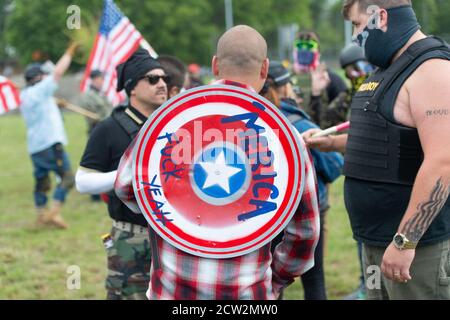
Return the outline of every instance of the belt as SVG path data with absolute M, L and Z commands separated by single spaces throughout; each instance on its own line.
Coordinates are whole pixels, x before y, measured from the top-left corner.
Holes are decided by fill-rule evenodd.
M 132 233 L 139 234 L 143 234 L 147 235 L 149 233 L 148 232 L 147 228 L 139 225 L 133 224 L 126 222 L 113 220 L 113 227 L 119 230 Z

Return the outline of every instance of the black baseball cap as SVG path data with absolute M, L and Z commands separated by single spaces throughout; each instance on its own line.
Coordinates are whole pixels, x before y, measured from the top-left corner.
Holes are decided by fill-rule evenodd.
M 290 82 L 291 76 L 290 72 L 285 68 L 281 62 L 277 61 L 271 61 L 269 67 L 268 77 L 272 79 L 273 82 L 276 87 L 280 87 Z

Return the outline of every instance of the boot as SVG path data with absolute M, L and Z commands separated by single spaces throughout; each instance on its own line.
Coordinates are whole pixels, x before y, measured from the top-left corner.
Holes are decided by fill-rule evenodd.
M 49 212 L 49 223 L 60 229 L 66 229 L 69 227 L 68 226 L 63 219 L 61 215 L 62 205 L 63 205 L 61 202 L 55 201 L 53 205 L 51 210 Z
M 50 220 L 50 213 L 47 207 L 40 207 L 36 209 L 37 211 L 38 216 L 36 224 L 40 227 L 51 225 Z

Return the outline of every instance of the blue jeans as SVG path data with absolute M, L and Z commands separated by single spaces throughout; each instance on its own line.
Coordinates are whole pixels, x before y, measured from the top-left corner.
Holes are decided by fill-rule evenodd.
M 31 159 L 34 167 L 34 176 L 36 183 L 34 194 L 34 198 L 35 206 L 39 208 L 45 207 L 48 201 L 47 196 L 47 192 L 50 191 L 51 186 L 49 174 L 52 170 L 58 177 L 59 182 L 54 192 L 53 199 L 63 203 L 69 190 L 73 185 L 73 175 L 71 171 L 70 162 L 67 154 L 63 149 L 62 144 L 56 144 L 51 147 L 40 152 L 31 155 Z

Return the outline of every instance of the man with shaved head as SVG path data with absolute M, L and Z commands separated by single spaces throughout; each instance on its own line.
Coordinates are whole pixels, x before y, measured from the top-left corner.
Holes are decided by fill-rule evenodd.
M 319 236 L 319 213 L 314 171 L 303 141 L 300 136 L 305 157 L 305 185 L 301 200 L 300 209 L 293 217 L 284 231 L 284 239 L 277 247 L 272 258 L 270 243 L 242 256 L 225 259 L 215 259 L 196 256 L 180 250 L 155 233 L 151 231 L 152 262 L 150 287 L 147 293 L 149 299 L 156 300 L 165 299 L 188 300 L 265 300 L 278 298 L 281 291 L 293 282 L 295 278 L 312 268 L 314 264 L 314 252 Z M 255 30 L 247 26 L 237 26 L 226 32 L 219 40 L 216 54 L 212 61 L 213 72 L 218 80 L 215 84 L 239 86 L 255 93 L 262 89 L 268 73 L 267 44 L 263 37 Z M 124 170 L 119 173 L 120 181 L 116 181 L 116 192 L 122 200 L 134 208 L 138 207 L 136 203 L 130 203 L 130 198 L 135 197 L 127 192 L 130 190 L 131 177 L 124 183 L 123 172 L 128 171 L 132 162 L 125 156 L 122 160 Z
M 218 78 L 233 81 L 251 86 L 258 92 L 263 86 L 267 77 L 269 65 L 269 61 L 267 57 L 267 44 L 264 38 L 254 29 L 244 25 L 234 27 L 228 31 L 219 39 L 216 56 L 214 56 L 212 63 L 213 74 Z

